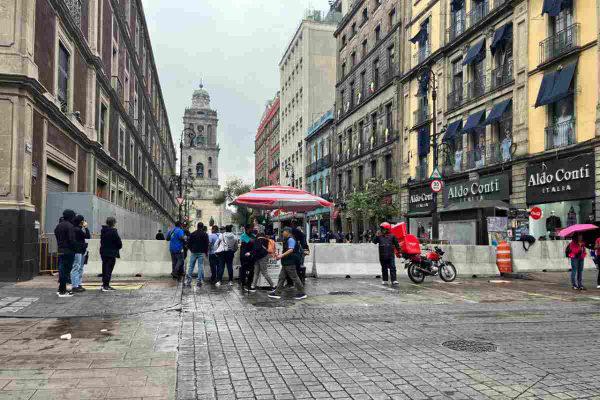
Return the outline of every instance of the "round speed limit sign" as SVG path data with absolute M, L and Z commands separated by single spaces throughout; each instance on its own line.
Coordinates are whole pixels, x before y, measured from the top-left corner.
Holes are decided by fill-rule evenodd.
M 431 181 L 430 185 L 431 189 L 434 193 L 438 193 L 442 191 L 443 186 L 443 182 L 440 180 L 436 180 L 438 179 Z

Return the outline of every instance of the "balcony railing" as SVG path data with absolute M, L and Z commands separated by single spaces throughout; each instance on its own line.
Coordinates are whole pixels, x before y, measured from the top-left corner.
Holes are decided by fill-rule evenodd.
M 489 8 L 489 2 L 486 0 L 479 2 L 472 2 L 472 10 L 467 15 L 467 20 L 469 24 L 469 28 L 473 27 L 483 20 L 489 13 L 490 9 Z
M 470 100 L 482 96 L 486 93 L 486 85 L 484 76 L 474 79 L 467 83 L 467 98 Z
M 331 166 L 331 154 L 328 154 L 320 159 L 319 161 L 318 159 L 318 167 L 319 171 L 329 167 Z
M 571 145 L 576 143 L 575 123 L 575 119 L 573 118 L 568 121 L 560 122 L 545 128 L 546 146 L 546 150 L 555 149 Z
M 120 80 L 118 76 L 112 76 L 111 81 L 112 87 L 116 92 L 118 97 L 122 102 L 123 89 L 123 85 Z
M 565 29 L 556 33 L 540 42 L 540 64 L 542 64 L 560 56 L 579 46 L 579 34 L 580 28 L 578 23 L 571 25 Z
M 415 178 L 418 181 L 422 181 L 427 180 L 429 179 L 428 170 L 428 163 L 423 163 L 425 164 L 421 164 L 417 165 L 416 169 Z
M 81 28 L 82 4 L 82 0 L 63 0 L 66 6 L 73 21 L 78 28 Z
M 501 145 L 499 142 L 495 142 L 487 145 L 487 150 L 488 163 L 491 164 L 496 164 L 501 163 L 504 161 L 502 157 Z
M 420 106 L 413 112 L 413 116 L 414 126 L 420 125 L 424 123 L 430 119 L 430 116 L 429 111 L 427 106 Z
M 492 90 L 506 85 L 514 80 L 513 75 L 513 61 L 509 60 L 504 64 L 492 70 L 491 77 L 491 88 Z
M 483 147 L 482 149 L 472 150 L 466 152 L 466 168 L 469 169 L 481 168 L 486 165 L 485 154 L 485 150 Z
M 425 47 L 420 47 L 417 51 L 413 56 L 413 67 L 417 66 L 423 62 L 429 57 L 431 53 L 431 49 L 429 45 L 429 43 L 427 43 Z
M 450 28 L 447 29 L 448 41 L 451 42 L 453 41 L 463 33 L 465 32 L 466 28 L 466 19 L 462 19 L 460 20 L 452 21 L 450 25 Z
M 448 94 L 448 110 L 451 110 L 457 108 L 463 103 L 464 95 L 463 87 L 464 86 L 460 85 L 456 87 L 455 86 L 454 91 L 453 91 Z
M 462 151 L 458 152 L 453 152 L 450 154 L 446 155 L 442 168 L 442 172 L 444 176 L 449 176 L 458 173 L 462 172 L 463 166 Z

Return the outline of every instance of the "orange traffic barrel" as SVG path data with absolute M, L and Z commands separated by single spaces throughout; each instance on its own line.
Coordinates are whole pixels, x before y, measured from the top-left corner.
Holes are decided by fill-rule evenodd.
M 503 240 L 497 247 L 497 266 L 500 273 L 512 273 L 512 268 L 511 251 L 510 244 Z

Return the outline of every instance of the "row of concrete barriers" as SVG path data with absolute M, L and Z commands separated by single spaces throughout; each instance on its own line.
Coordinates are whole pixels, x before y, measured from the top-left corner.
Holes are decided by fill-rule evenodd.
M 308 274 L 319 277 L 373 277 L 381 273 L 378 255 L 377 246 L 372 244 L 311 244 L 311 254 L 304 259 Z M 118 276 L 132 276 L 139 274 L 146 276 L 168 276 L 171 271 L 171 261 L 167 241 L 143 240 L 124 240 L 121 256 L 113 273 Z M 514 273 L 542 271 L 567 271 L 570 265 L 564 255 L 564 250 L 568 242 L 562 241 L 538 241 L 526 252 L 521 242 L 511 242 L 511 254 Z M 460 277 L 491 277 L 500 275 L 496 263 L 496 248 L 492 246 L 443 245 L 444 258 L 454 263 Z M 85 274 L 93 275 L 101 272 L 101 262 L 99 254 L 99 240 L 94 239 L 89 241 L 89 260 Z M 594 264 L 588 256 L 585 263 L 586 268 L 593 268 Z M 397 267 L 400 272 L 404 271 L 402 260 L 397 260 Z M 208 260 L 204 260 L 205 275 L 209 276 Z M 239 251 L 234 259 L 234 266 L 239 267 Z

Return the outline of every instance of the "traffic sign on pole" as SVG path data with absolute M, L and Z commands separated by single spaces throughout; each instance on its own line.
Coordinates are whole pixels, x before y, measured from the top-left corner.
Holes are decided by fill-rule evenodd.
M 430 180 L 441 180 L 442 178 L 442 176 L 437 166 L 433 169 L 431 176 L 430 175 Z
M 182 197 L 177 197 L 176 200 L 178 204 L 178 205 L 182 205 L 182 204 L 184 200 Z
M 432 180 L 430 184 L 431 190 L 435 193 L 440 193 L 443 188 L 443 182 L 440 180 L 438 179 L 434 179 L 436 180 Z

